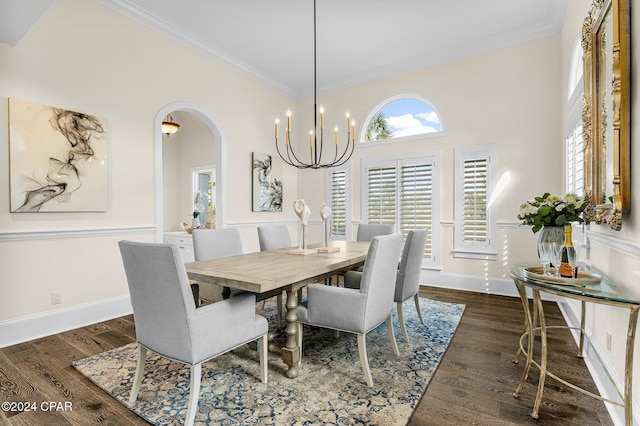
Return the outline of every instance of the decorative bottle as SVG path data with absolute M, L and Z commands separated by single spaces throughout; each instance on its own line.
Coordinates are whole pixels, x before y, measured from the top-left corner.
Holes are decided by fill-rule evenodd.
M 564 245 L 562 249 L 562 253 L 561 264 L 559 268 L 560 276 L 567 278 L 575 278 L 574 271 L 569 262 L 569 253 L 575 253 L 575 249 L 572 243 L 572 225 L 565 225 L 565 240 Z M 577 269 L 576 267 L 575 274 L 577 274 Z

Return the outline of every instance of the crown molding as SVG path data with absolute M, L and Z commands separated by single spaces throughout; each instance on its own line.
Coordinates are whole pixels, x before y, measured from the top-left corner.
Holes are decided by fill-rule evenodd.
M 172 24 L 153 13 L 137 6 L 126 0 L 95 0 L 100 4 L 135 21 L 148 28 L 178 43 L 238 72 L 288 96 L 296 98 L 298 94 L 292 87 L 282 84 L 276 80 L 266 76 L 230 53 L 211 43 L 205 41 L 201 38 Z

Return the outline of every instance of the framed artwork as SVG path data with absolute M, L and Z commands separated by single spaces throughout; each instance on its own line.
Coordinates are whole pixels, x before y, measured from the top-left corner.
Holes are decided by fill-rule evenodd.
M 282 212 L 283 193 L 282 176 L 282 163 L 270 155 L 253 152 L 252 157 L 252 198 L 253 196 L 252 209 L 255 212 Z
M 107 127 L 104 119 L 91 115 L 17 99 L 9 99 L 10 209 L 11 213 L 34 212 L 91 212 L 108 211 L 108 202 Z

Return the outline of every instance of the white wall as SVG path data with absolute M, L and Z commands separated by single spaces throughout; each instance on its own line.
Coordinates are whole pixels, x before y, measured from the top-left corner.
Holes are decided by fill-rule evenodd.
M 164 106 L 179 101 L 202 105 L 226 138 L 229 176 L 226 204 L 229 223 L 238 225 L 269 221 L 294 220 L 293 212 L 263 214 L 251 212 L 251 151 L 272 153 L 273 112 L 297 109 L 294 101 L 177 44 L 90 0 L 56 0 L 15 47 L 0 44 L 0 123 L 0 170 L 8 170 L 7 98 L 13 97 L 97 115 L 106 118 L 108 126 L 110 180 L 109 211 L 102 213 L 69 213 L 27 214 L 9 213 L 8 172 L 0 175 L 0 269 L 0 327 L 62 309 L 118 299 L 128 293 L 117 246 L 119 239 L 155 240 L 155 173 L 154 118 Z M 285 203 L 291 204 L 297 193 L 296 171 L 284 169 Z M 62 292 L 62 304 L 51 305 L 52 291 Z
M 514 284 L 508 282 L 510 264 L 535 257 L 535 236 L 528 227 L 518 227 L 518 206 L 525 200 L 546 192 L 560 192 L 563 188 L 561 179 L 563 145 L 558 98 L 560 87 L 560 67 L 559 34 L 528 42 L 349 89 L 323 96 L 317 100 L 327 109 L 342 111 L 347 108 L 356 119 L 356 134 L 365 125 L 362 121 L 379 102 L 399 94 L 412 93 L 430 101 L 440 113 L 445 135 L 406 142 L 366 147 L 357 147 L 352 159 L 353 218 L 357 221 L 365 219 L 361 209 L 361 159 L 415 152 L 440 152 L 442 156 L 441 224 L 442 240 L 442 271 L 429 274 L 429 284 L 453 287 L 458 276 L 472 276 L 493 281 L 483 291 L 503 292 L 505 281 L 510 292 Z M 498 240 L 496 261 L 472 260 L 454 258 L 452 253 L 454 241 L 454 147 L 495 144 L 497 148 L 498 168 L 497 178 L 509 173 L 511 182 L 497 200 Z M 318 208 L 324 200 L 324 181 L 323 172 L 307 171 L 300 173 L 299 192 L 311 207 L 314 220 L 318 220 Z M 312 99 L 300 104 L 301 114 L 311 109 Z M 326 119 L 327 127 L 333 127 L 333 121 Z
M 614 231 L 602 225 L 590 225 L 585 233 L 590 250 L 582 250 L 583 259 L 588 253 L 589 257 L 584 259 L 610 278 L 620 287 L 636 298 L 640 299 L 640 225 L 638 217 L 640 210 L 640 201 L 637 188 L 640 188 L 640 175 L 635 168 L 640 164 L 640 151 L 632 149 L 631 154 L 632 171 L 631 176 L 631 212 L 623 216 L 623 223 L 621 231 Z M 586 311 L 587 329 L 593 340 L 590 357 L 594 358 L 596 354 L 602 358 L 618 388 L 622 389 L 625 360 L 625 344 L 629 314 L 627 310 L 600 306 L 589 306 Z M 561 102 L 563 106 L 564 121 L 567 120 L 566 106 L 567 80 L 573 43 L 580 37 L 583 22 L 591 7 L 591 0 L 571 0 L 569 4 L 562 31 L 562 70 L 563 88 Z M 640 119 L 632 111 L 637 111 L 640 106 L 635 82 L 640 75 L 638 64 L 638 51 L 637 47 L 640 42 L 640 29 L 636 23 L 640 22 L 640 12 L 634 3 L 631 8 L 632 82 L 631 110 L 632 114 L 632 129 L 640 129 Z M 636 359 L 633 378 L 634 411 L 635 419 L 639 419 L 640 367 L 637 361 L 640 357 L 640 344 L 636 335 L 635 351 L 634 358 Z M 567 307 L 577 318 L 579 313 L 579 304 L 568 302 Z M 624 419 L 621 408 L 616 408 L 611 411 L 616 420 Z M 606 333 L 611 333 L 611 351 L 606 349 Z M 637 131 L 632 131 L 632 147 L 638 145 Z M 607 385 L 607 377 L 600 377 L 603 386 Z

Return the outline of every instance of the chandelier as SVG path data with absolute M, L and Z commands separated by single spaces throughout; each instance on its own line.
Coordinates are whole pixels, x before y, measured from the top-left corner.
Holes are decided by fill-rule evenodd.
M 347 137 L 345 149 L 339 149 L 338 125 L 334 129 L 334 143 L 335 147 L 332 161 L 323 162 L 324 110 L 321 105 L 319 109 L 319 127 L 318 123 L 317 88 L 317 68 L 316 64 L 317 60 L 316 45 L 316 0 L 314 0 L 314 12 L 313 16 L 314 24 L 313 28 L 314 46 L 314 121 L 313 128 L 309 133 L 309 161 L 305 162 L 301 156 L 296 155 L 295 151 L 291 144 L 291 112 L 287 110 L 287 125 L 285 133 L 285 145 L 282 152 L 278 143 L 279 134 L 279 120 L 275 119 L 275 141 L 277 152 L 284 162 L 299 169 L 305 169 L 310 168 L 314 169 L 327 168 L 341 166 L 349 160 L 353 152 L 355 145 L 355 140 L 354 130 L 355 122 L 351 120 L 349 112 L 346 113 L 346 131 Z

